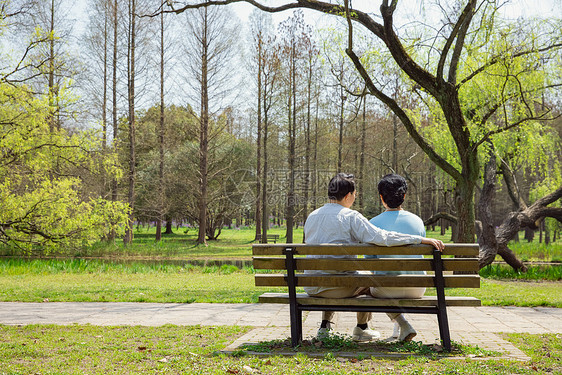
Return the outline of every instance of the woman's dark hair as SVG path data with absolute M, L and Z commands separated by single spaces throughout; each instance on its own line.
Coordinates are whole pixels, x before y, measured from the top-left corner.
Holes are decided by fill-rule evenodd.
M 381 179 L 378 184 L 378 191 L 382 198 L 389 208 L 398 208 L 404 201 L 404 197 L 407 191 L 407 183 L 405 179 L 401 176 L 396 174 L 388 174 Z
M 354 175 L 350 174 L 343 173 L 339 173 L 331 179 L 329 183 L 328 190 L 328 195 L 329 199 L 333 199 L 339 201 L 343 199 L 348 193 L 355 191 L 355 184 Z

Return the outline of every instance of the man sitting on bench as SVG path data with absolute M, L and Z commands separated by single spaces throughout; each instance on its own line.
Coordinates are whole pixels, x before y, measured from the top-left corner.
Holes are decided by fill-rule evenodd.
M 442 252 L 444 245 L 442 241 L 415 235 L 410 235 L 387 231 L 378 228 L 373 225 L 359 212 L 350 209 L 355 200 L 356 194 L 354 176 L 349 174 L 339 173 L 329 181 L 328 191 L 329 203 L 311 213 L 308 217 L 304 227 L 305 243 L 310 244 L 335 243 L 351 244 L 358 243 L 370 243 L 385 246 L 412 244 L 429 244 Z M 352 288 L 346 287 L 304 287 L 305 292 L 311 296 L 329 298 L 348 298 L 366 294 L 370 295 L 369 287 Z M 357 312 L 357 326 L 353 329 L 352 340 L 362 342 L 380 338 L 380 333 L 368 328 L 368 323 L 371 319 L 371 312 Z M 331 321 L 335 312 L 326 311 L 322 312 L 322 322 L 317 334 L 318 338 L 326 337 L 331 329 Z M 320 256 L 308 255 L 309 258 L 329 257 L 338 258 L 355 258 L 355 256 L 343 254 L 334 256 Z M 308 270 L 304 273 L 335 273 L 328 271 Z

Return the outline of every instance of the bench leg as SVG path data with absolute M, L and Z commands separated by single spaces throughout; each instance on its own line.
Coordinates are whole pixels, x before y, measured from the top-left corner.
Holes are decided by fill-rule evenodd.
M 445 305 L 438 308 L 438 322 L 440 334 L 441 339 L 445 350 L 449 352 L 451 351 L 451 345 L 450 334 L 446 309 Z
M 291 341 L 292 347 L 298 346 L 302 341 L 302 310 L 298 309 L 297 306 L 290 306 L 290 314 L 291 336 Z

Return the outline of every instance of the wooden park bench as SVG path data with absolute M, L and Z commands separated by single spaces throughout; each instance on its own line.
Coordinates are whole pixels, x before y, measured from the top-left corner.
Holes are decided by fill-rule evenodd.
M 272 242 L 275 243 L 279 240 L 279 235 L 277 234 L 267 234 L 266 237 L 268 242 L 270 241 L 274 241 Z M 257 234 L 259 235 L 256 235 L 256 241 L 261 241 L 261 234 Z
M 253 265 L 256 270 L 255 285 L 262 287 L 288 287 L 288 293 L 264 293 L 259 298 L 259 303 L 278 303 L 290 305 L 291 340 L 294 347 L 302 341 L 302 311 L 348 311 L 387 312 L 436 314 L 441 338 L 444 348 L 450 352 L 451 345 L 446 306 L 480 306 L 482 301 L 473 297 L 445 297 L 445 288 L 479 288 L 478 244 L 446 244 L 444 251 L 440 252 L 427 245 L 413 245 L 386 247 L 364 244 L 324 244 L 320 245 L 302 244 L 254 244 L 252 248 L 253 252 Z M 437 296 L 425 296 L 419 299 L 381 299 L 369 297 L 346 298 L 342 299 L 311 297 L 304 293 L 297 293 L 296 288 L 304 286 L 345 287 L 435 287 Z M 427 275 L 414 274 L 382 275 L 349 273 L 333 274 L 303 274 L 303 270 L 368 271 L 427 271 Z M 332 258 L 306 258 L 306 255 L 421 255 L 428 256 L 423 259 L 403 258 L 350 259 Z M 279 274 L 259 273 L 259 270 L 281 270 Z M 443 256 L 463 256 L 462 258 L 442 257 Z M 464 274 L 451 274 L 455 271 L 459 271 Z

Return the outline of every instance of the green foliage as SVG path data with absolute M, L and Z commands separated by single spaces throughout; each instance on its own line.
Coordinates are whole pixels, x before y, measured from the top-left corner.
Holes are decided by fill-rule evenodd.
M 47 122 L 49 107 L 46 98 L 35 97 L 24 87 L 0 84 L 0 184 L 0 227 L 0 242 L 14 246 L 24 251 L 38 250 L 45 253 L 70 247 L 76 247 L 94 243 L 113 230 L 119 234 L 127 213 L 127 206 L 119 202 L 110 202 L 87 192 L 82 183 L 83 178 L 92 173 L 105 173 L 99 167 L 112 164 L 112 157 L 99 155 L 99 141 L 93 133 L 72 133 L 58 129 L 49 129 Z

